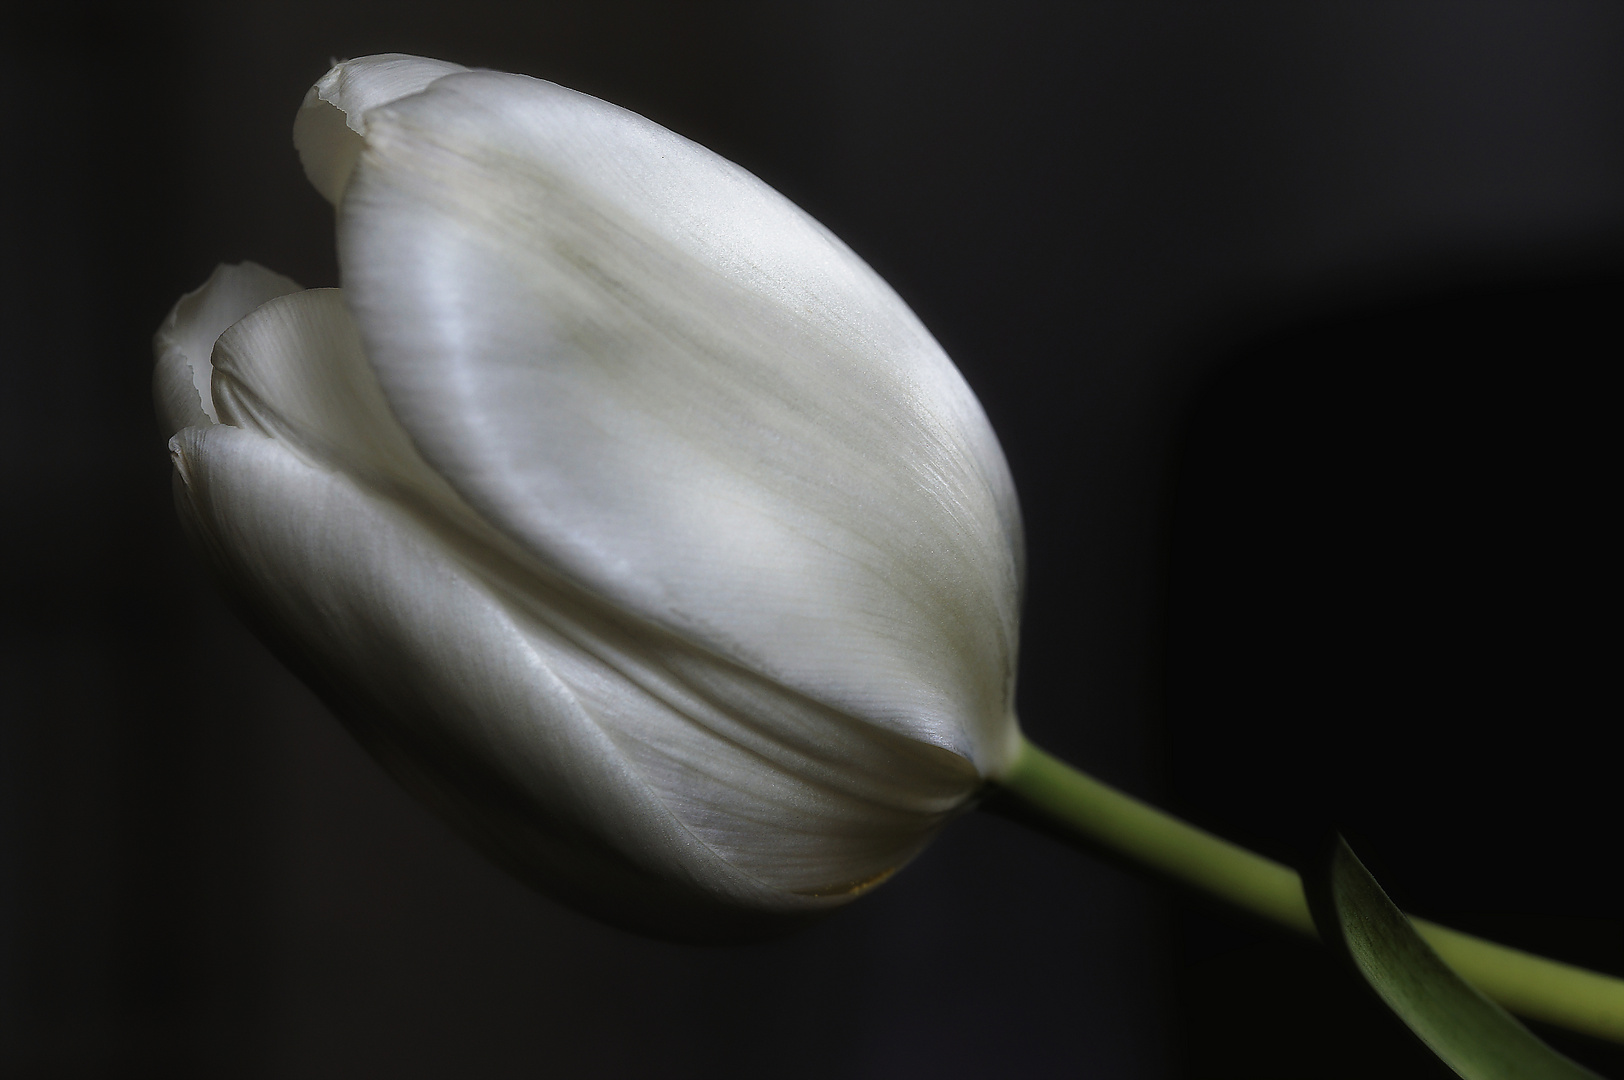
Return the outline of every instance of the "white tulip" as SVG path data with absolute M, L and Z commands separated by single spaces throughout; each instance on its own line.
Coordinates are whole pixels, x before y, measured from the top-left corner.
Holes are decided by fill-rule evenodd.
M 543 81 L 396 55 L 342 62 L 311 89 L 294 127 L 306 173 L 336 208 L 343 289 L 308 290 L 253 264 L 223 268 L 175 307 L 157 337 L 156 396 L 176 466 L 180 516 L 237 606 L 397 778 L 513 871 L 592 914 L 653 932 L 695 937 L 747 934 L 839 905 L 895 871 L 1010 764 L 1022 741 L 1012 712 L 1023 552 L 1017 505 L 1005 460 L 980 406 L 946 355 L 896 294 L 828 230 L 743 169 L 633 113 Z

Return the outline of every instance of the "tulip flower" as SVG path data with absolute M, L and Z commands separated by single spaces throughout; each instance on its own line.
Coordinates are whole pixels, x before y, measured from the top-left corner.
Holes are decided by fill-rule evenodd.
M 1021 745 L 1013 708 L 1023 549 L 1016 495 L 996 438 L 966 382 L 909 308 L 859 257 L 810 217 L 743 169 L 635 114 L 544 81 L 391 54 L 340 63 L 311 89 L 293 129 L 307 176 L 336 209 L 342 289 L 307 289 L 253 264 L 224 268 L 178 303 L 156 337 L 155 397 L 176 468 L 179 515 L 227 594 L 264 640 L 317 690 L 386 769 L 500 862 L 554 895 L 610 921 L 669 936 L 706 938 L 765 932 L 840 905 L 896 871 L 1013 760 Z
M 295 120 L 294 140 L 310 182 L 335 206 L 342 289 L 309 289 L 252 263 L 222 267 L 174 308 L 156 335 L 155 402 L 174 459 L 179 517 L 227 595 L 264 640 L 317 690 L 389 772 L 516 875 L 600 918 L 664 936 L 709 940 L 774 932 L 843 904 L 898 870 L 950 819 L 995 787 L 1021 815 L 1306 934 L 1319 932 L 1297 872 L 1185 824 L 1052 758 L 1023 739 L 1013 713 L 1023 546 L 1013 483 L 987 419 L 953 364 L 899 297 L 841 241 L 749 173 L 640 116 L 545 81 L 388 54 L 338 64 L 312 88 Z M 1432 947 L 1478 988 L 1524 1014 L 1624 1040 L 1624 984 L 1415 920 L 1416 938 L 1381 961 L 1400 968 Z

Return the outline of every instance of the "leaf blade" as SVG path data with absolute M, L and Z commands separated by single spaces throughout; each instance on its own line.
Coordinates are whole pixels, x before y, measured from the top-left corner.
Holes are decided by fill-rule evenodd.
M 1322 938 L 1343 954 L 1379 998 L 1447 1065 L 1466 1080 L 1601 1080 L 1598 1075 L 1549 1047 L 1512 1016 L 1465 981 L 1424 940 L 1339 835 L 1311 903 Z

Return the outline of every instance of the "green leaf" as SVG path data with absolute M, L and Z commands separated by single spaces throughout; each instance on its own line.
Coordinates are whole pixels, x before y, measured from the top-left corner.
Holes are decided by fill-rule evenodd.
M 1511 1015 L 1475 989 L 1441 959 L 1420 936 L 1340 836 L 1325 871 L 1310 887 L 1310 902 L 1321 937 L 1347 959 L 1383 1001 L 1446 1064 L 1465 1080 L 1601 1080 L 1597 1075 L 1546 1045 Z

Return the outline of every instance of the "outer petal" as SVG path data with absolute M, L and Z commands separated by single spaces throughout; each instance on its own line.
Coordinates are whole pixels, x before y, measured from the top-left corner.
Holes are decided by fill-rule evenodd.
M 237 596 L 390 768 L 520 871 L 602 914 L 604 892 L 618 890 L 609 914 L 643 926 L 691 925 L 695 902 L 786 914 L 812 912 L 851 896 L 909 859 L 976 788 L 980 778 L 962 757 L 905 739 L 795 694 L 575 588 L 489 528 L 423 463 L 389 413 L 338 291 L 314 289 L 267 302 L 228 330 L 216 345 L 216 396 L 227 428 L 185 433 L 175 445 L 186 486 L 182 505 Z M 671 877 L 690 894 L 669 918 L 642 909 L 647 881 L 626 897 L 627 870 L 592 879 L 601 862 L 635 866 L 652 881 Z M 571 844 L 591 850 L 560 863 Z
M 267 300 L 301 289 L 296 282 L 250 261 L 235 265 L 219 265 L 204 284 L 178 301 L 155 334 L 154 400 L 161 428 L 167 435 L 189 426 L 204 426 L 218 421 L 212 397 L 211 353 L 216 340 L 225 329 Z
M 1016 736 L 1011 712 L 1022 548 L 1013 489 L 991 428 L 954 367 L 898 297 L 835 237 L 748 173 L 639 116 L 548 83 L 486 71 L 443 76 L 422 93 L 369 112 L 365 147 L 340 211 L 340 252 L 346 291 L 386 397 L 420 452 L 480 516 L 517 541 L 538 563 L 646 620 L 842 713 L 966 757 L 987 775 L 1001 768 Z

